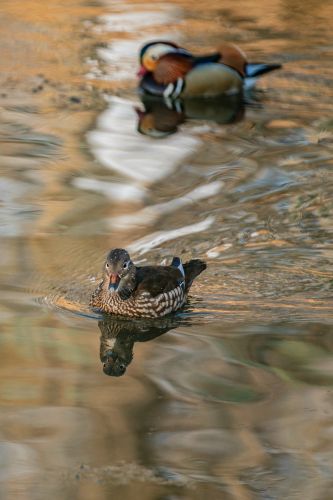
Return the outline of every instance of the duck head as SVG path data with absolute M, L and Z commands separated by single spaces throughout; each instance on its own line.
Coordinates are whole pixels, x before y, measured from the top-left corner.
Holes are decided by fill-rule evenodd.
M 110 251 L 106 259 L 104 270 L 105 279 L 108 284 L 108 288 L 112 291 L 116 291 L 121 295 L 128 297 L 134 288 L 136 268 L 129 255 L 126 250 L 117 248 Z
M 112 350 L 106 352 L 101 359 L 103 366 L 103 371 L 106 375 L 118 377 L 124 375 L 128 364 L 130 363 L 133 357 L 132 350 L 130 353 L 129 359 L 125 359 L 120 356 L 116 351 Z M 134 342 L 131 343 L 134 344 Z
M 146 73 L 154 71 L 159 58 L 168 53 L 173 52 L 177 52 L 181 49 L 175 44 L 171 42 L 167 41 L 155 41 L 145 44 L 141 49 L 139 55 L 140 65 L 140 69 L 137 76 L 143 77 Z

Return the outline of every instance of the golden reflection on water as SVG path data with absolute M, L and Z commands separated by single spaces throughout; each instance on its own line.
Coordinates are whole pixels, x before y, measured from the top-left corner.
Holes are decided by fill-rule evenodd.
M 202 5 L 183 0 L 153 5 L 140 2 L 28 2 L 5 1 L 1 3 L 0 122 L 0 215 L 1 383 L 0 489 L 2 498 L 139 498 L 196 498 L 250 499 L 255 498 L 330 498 L 332 489 L 332 340 L 332 124 L 332 5 L 328 2 L 273 1 L 208 2 Z M 262 79 L 255 104 L 242 110 L 242 120 L 211 118 L 211 110 L 187 110 L 187 121 L 176 117 L 177 131 L 162 140 L 138 134 L 136 107 L 141 104 L 134 90 L 138 48 L 147 38 L 169 38 L 204 53 L 224 39 L 238 43 L 253 60 L 282 62 L 285 68 Z M 131 247 L 136 262 L 159 262 L 176 254 L 206 258 L 209 268 L 193 286 L 193 298 L 184 316 L 134 334 L 136 328 L 94 318 L 87 306 L 108 248 L 117 246 Z M 102 364 L 108 373 L 126 370 L 122 377 L 105 377 Z

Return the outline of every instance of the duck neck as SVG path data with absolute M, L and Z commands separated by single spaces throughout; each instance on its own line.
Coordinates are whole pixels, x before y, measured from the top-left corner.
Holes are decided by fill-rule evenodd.
M 128 272 L 125 277 L 121 278 L 119 285 L 116 292 L 118 293 L 121 298 L 121 299 L 125 300 L 129 298 L 132 294 L 136 286 L 136 268 L 134 264 L 131 264 Z
M 101 284 L 100 287 L 101 292 L 106 293 L 108 293 L 109 289 L 110 281 L 110 277 L 105 273 Z
M 133 358 L 133 354 L 134 340 L 133 335 L 121 335 L 121 334 L 116 337 L 116 340 L 113 348 L 114 352 L 118 354 L 118 355 L 126 364 L 127 365 L 131 362 Z

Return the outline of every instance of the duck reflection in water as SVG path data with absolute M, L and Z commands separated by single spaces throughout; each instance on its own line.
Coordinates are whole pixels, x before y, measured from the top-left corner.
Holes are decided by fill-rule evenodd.
M 132 319 L 110 316 L 106 316 L 97 323 L 101 332 L 100 345 L 100 359 L 103 365 L 103 370 L 106 375 L 118 377 L 124 375 L 127 367 L 131 362 L 133 358 L 133 350 L 135 342 L 144 342 L 152 340 L 172 329 L 176 328 L 185 323 L 184 315 L 174 315 L 169 317 L 154 319 Z
M 137 113 L 138 119 L 137 129 L 139 133 L 155 138 L 162 138 L 177 132 L 179 126 L 189 119 L 193 120 L 212 121 L 218 124 L 231 124 L 239 121 L 243 119 L 245 112 L 245 104 L 243 96 L 240 94 L 207 99 L 202 98 L 178 99 L 172 101 L 159 97 L 143 95 L 140 96 L 143 105 L 143 109 L 135 107 Z

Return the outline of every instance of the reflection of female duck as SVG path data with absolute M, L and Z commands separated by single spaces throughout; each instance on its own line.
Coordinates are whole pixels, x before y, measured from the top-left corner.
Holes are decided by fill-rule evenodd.
M 157 138 L 160 138 L 177 132 L 178 126 L 183 123 L 188 119 L 197 120 L 206 120 L 221 124 L 235 123 L 243 118 L 245 110 L 244 100 L 240 93 L 232 96 L 223 96 L 213 99 L 201 99 L 203 98 L 177 100 L 170 103 L 165 100 L 158 97 L 144 95 L 140 96 L 145 110 L 135 108 L 138 116 L 138 131 L 142 134 Z
M 124 374 L 128 365 L 130 364 L 133 358 L 133 349 L 135 342 L 144 342 L 149 341 L 167 332 L 171 329 L 177 328 L 183 321 L 181 317 L 173 316 L 168 318 L 158 319 L 143 319 L 137 320 L 121 318 L 116 319 L 111 317 L 106 318 L 98 322 L 101 333 L 100 344 L 100 358 L 103 365 L 103 369 L 104 373 L 110 376 L 120 376 Z

